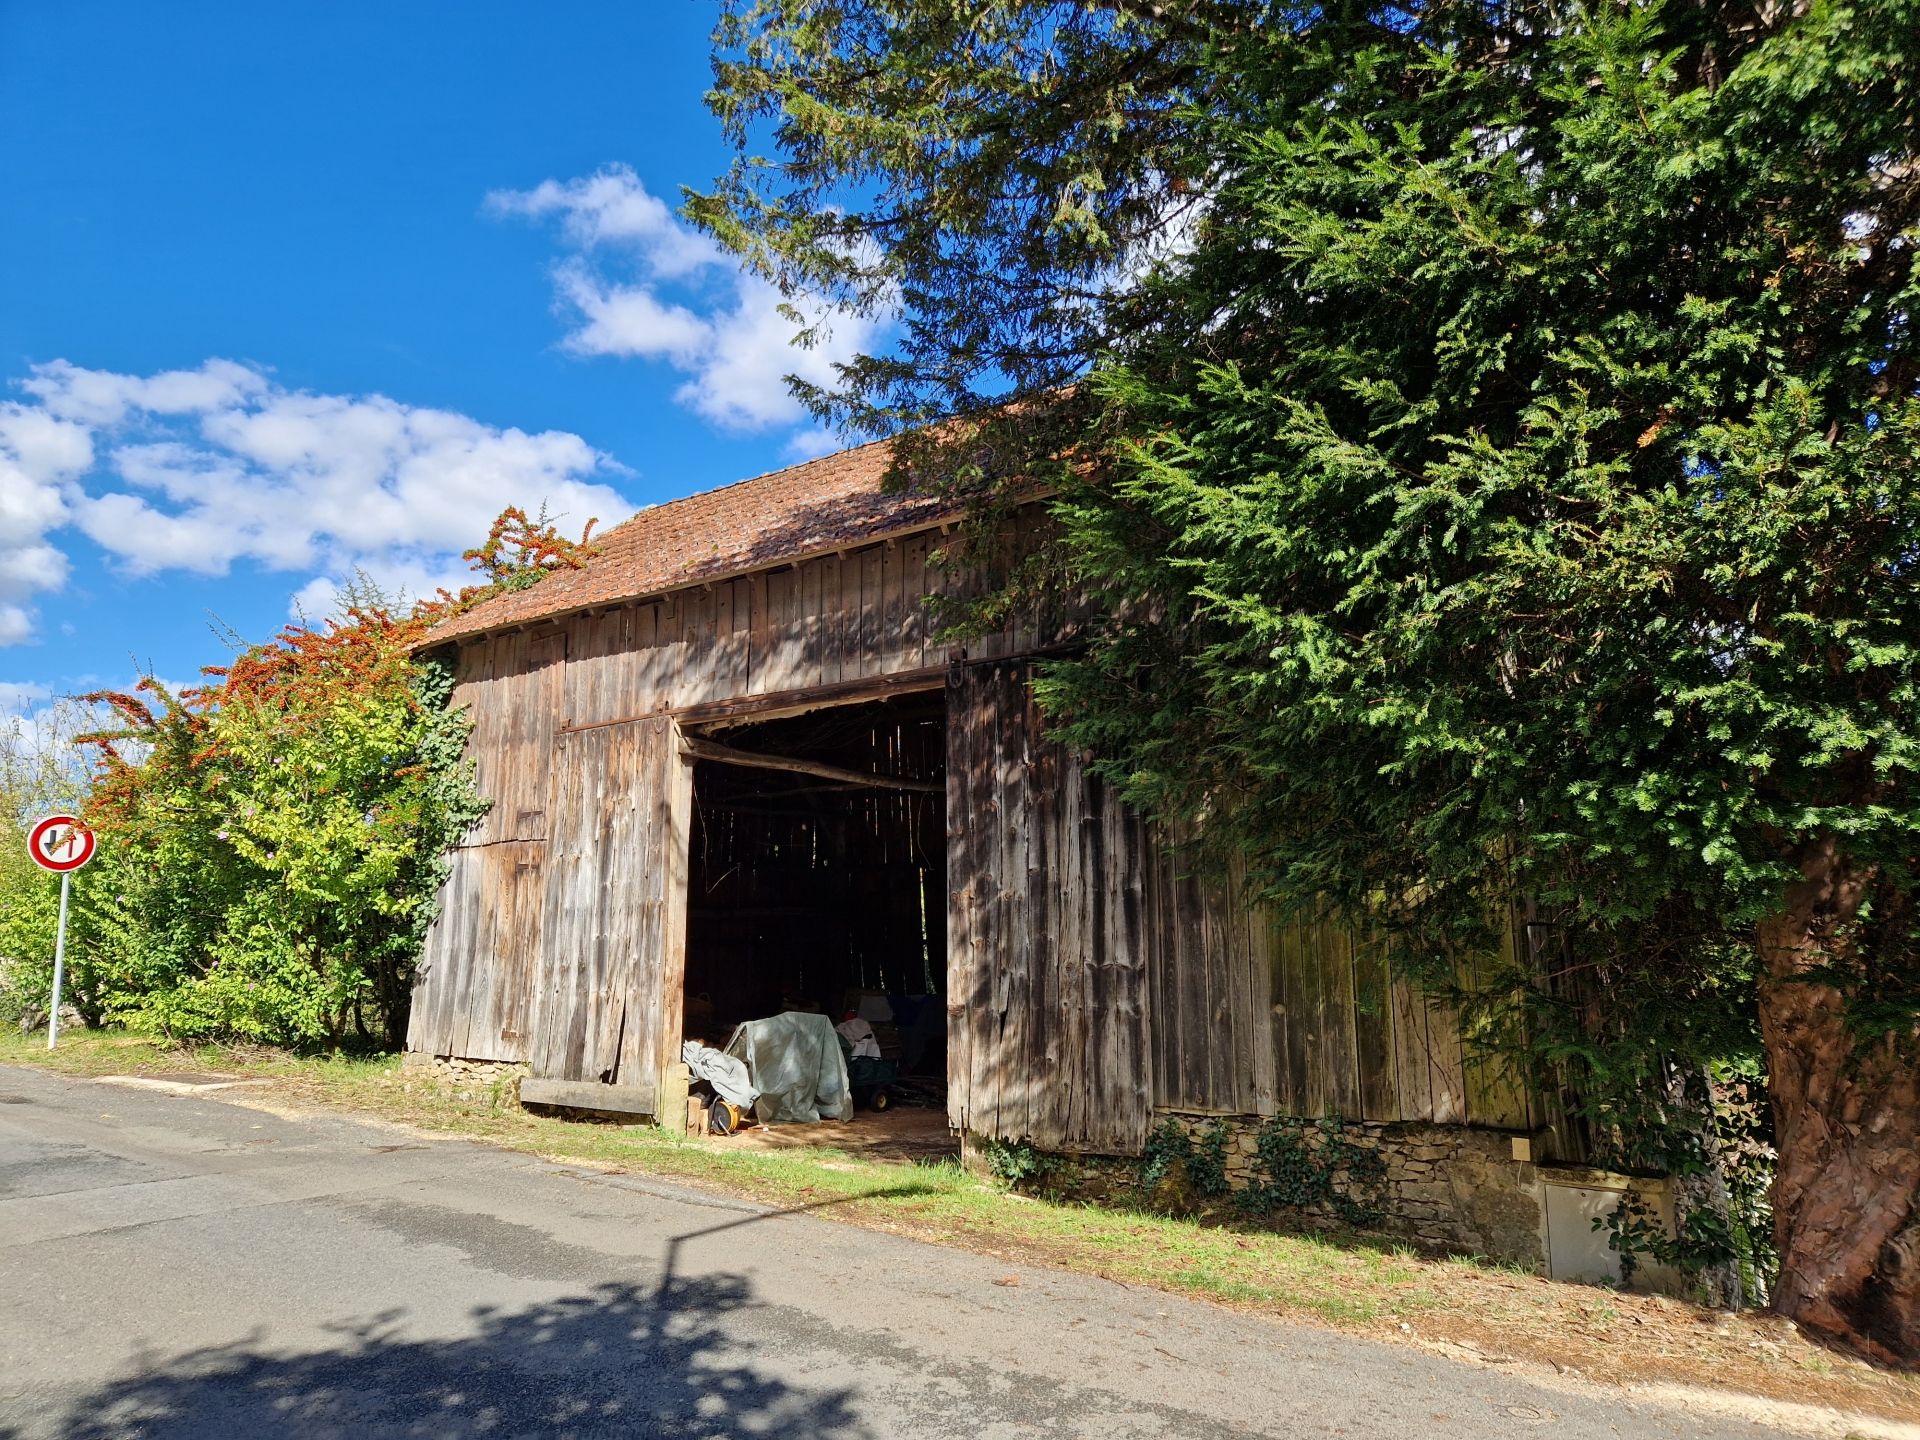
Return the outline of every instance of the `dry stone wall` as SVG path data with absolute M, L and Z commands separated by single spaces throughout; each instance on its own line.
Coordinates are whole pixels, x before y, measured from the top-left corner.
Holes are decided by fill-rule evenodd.
M 1370 1190 L 1381 1214 L 1364 1232 L 1406 1241 L 1427 1250 L 1466 1254 L 1543 1270 L 1548 1256 L 1538 1167 L 1512 1159 L 1511 1136 L 1502 1132 L 1418 1123 L 1345 1122 L 1343 1131 L 1347 1143 L 1378 1155 L 1385 1174 Z M 1197 1147 L 1216 1123 L 1226 1129 L 1225 1171 L 1231 1191 L 1243 1191 L 1260 1179 L 1256 1154 L 1264 1117 L 1157 1112 L 1155 1125 L 1172 1118 Z M 1117 1157 L 1063 1156 L 1051 1175 L 1055 1188 L 1079 1198 L 1111 1202 L 1138 1200 L 1141 1161 Z M 1324 1202 L 1278 1213 L 1309 1228 L 1352 1229 Z M 1301 1131 L 1305 1145 L 1316 1157 L 1327 1142 L 1321 1131 L 1309 1122 Z M 1348 1178 L 1336 1169 L 1334 1183 L 1344 1188 Z
M 408 1050 L 402 1057 L 402 1073 L 423 1076 L 456 1089 L 473 1092 L 472 1099 L 504 1083 L 508 1087 L 503 1098 L 510 1103 L 517 1103 L 519 1081 L 529 1073 L 530 1067 L 526 1062 L 470 1059 L 425 1054 Z

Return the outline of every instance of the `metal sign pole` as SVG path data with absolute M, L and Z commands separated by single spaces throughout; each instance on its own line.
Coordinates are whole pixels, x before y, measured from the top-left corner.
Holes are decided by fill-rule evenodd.
M 64 967 L 64 949 L 69 903 L 71 872 L 63 872 L 61 879 L 60 903 L 48 1030 L 47 1049 L 54 1050 L 57 1040 Z
M 64 951 L 70 900 L 71 874 L 93 859 L 98 839 L 77 815 L 63 814 L 45 816 L 30 828 L 27 838 L 29 855 L 38 866 L 62 875 L 50 1011 L 48 1019 L 48 1050 L 54 1050 L 57 1040 L 64 971 Z

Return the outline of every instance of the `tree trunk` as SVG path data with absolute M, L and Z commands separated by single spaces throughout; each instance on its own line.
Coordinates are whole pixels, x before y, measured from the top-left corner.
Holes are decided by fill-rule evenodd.
M 1839 990 L 1808 974 L 1849 954 L 1848 924 L 1857 916 L 1870 878 L 1849 865 L 1832 838 L 1809 844 L 1798 858 L 1802 879 L 1789 887 L 1784 909 L 1760 924 L 1757 938 L 1766 973 L 1761 982 L 1759 1012 L 1769 1069 L 1779 1160 L 1772 1193 L 1781 1271 L 1773 1306 L 1802 1326 L 1889 1362 L 1920 1364 L 1920 1071 L 1893 1037 L 1857 1047 Z

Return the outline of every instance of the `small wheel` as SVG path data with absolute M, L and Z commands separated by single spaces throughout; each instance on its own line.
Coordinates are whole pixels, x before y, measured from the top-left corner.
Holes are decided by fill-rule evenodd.
M 869 1103 L 869 1108 L 876 1112 L 884 1111 L 890 1108 L 892 1104 L 892 1100 L 888 1090 L 880 1089 L 873 1094 Z

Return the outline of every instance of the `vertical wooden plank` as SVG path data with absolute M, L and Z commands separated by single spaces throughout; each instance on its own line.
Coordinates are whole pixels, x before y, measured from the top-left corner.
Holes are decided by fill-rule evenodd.
M 1030 1000 L 1029 990 L 1034 947 L 1047 942 L 1029 906 L 1025 843 L 1031 823 L 1024 699 L 1011 672 L 1003 670 L 998 697 L 1006 738 L 996 757 L 996 789 L 1002 798 L 998 836 L 998 907 L 1006 935 L 996 954 L 1000 973 L 995 1002 L 1000 1015 L 1000 1042 L 995 1058 L 994 1086 L 1003 1133 L 1014 1139 L 1034 1137 L 1021 1084 Z M 868 633 L 873 649 L 867 650 L 869 666 L 877 662 L 879 594 L 873 591 L 874 605 L 867 618 L 876 624 Z M 880 579 L 878 547 L 872 553 L 872 579 Z M 863 605 L 869 595 L 867 569 L 863 563 Z
M 902 544 L 896 540 L 889 540 L 880 546 L 882 565 L 882 602 L 881 629 L 878 644 L 878 667 L 884 673 L 905 668 L 906 620 L 906 557 Z
M 647 710 L 671 706 L 684 681 L 689 648 L 687 598 L 684 593 L 664 595 L 654 606 L 657 630 L 652 656 L 653 702 Z
M 1144 885 L 1126 866 L 1145 864 L 1144 828 L 1128 820 L 1076 757 L 1044 738 L 1023 661 L 952 667 L 949 673 L 950 921 L 950 975 L 967 1000 L 951 1007 L 949 1116 L 974 1134 L 1028 1139 L 1043 1148 L 1138 1154 L 1147 1134 L 1151 1029 L 1143 992 L 1149 979 L 1144 945 L 1129 946 L 1127 926 L 1143 924 Z
M 1329 1111 L 1348 1118 L 1358 1117 L 1362 1108 L 1358 1073 L 1353 961 L 1347 928 L 1332 918 L 1323 916 L 1318 926 L 1323 960 L 1323 1039 L 1326 1061 L 1326 1103 Z
M 1276 982 L 1283 996 L 1285 1033 L 1282 1112 L 1297 1115 L 1314 1114 L 1311 1078 L 1315 1045 L 1309 926 L 1297 918 L 1289 918 L 1281 932 Z
M 1248 910 L 1249 964 L 1252 972 L 1250 984 L 1258 1022 L 1251 1030 L 1248 1042 L 1253 1052 L 1254 1113 L 1272 1116 L 1280 1111 L 1280 1046 L 1284 1040 L 1284 1027 L 1273 989 L 1274 980 L 1276 924 L 1272 910 L 1263 903 Z
M 667 895 L 660 982 L 665 1000 L 659 1033 L 663 1049 L 655 1058 L 655 1069 L 679 1062 L 684 1021 L 686 930 L 691 863 L 690 851 L 693 816 L 693 764 L 680 753 L 680 733 L 677 724 L 669 719 L 663 728 L 662 762 L 666 769 L 665 823 L 664 840 L 668 862 L 662 873 Z
M 495 973 L 499 960 L 497 939 L 501 930 L 498 893 L 488 884 L 491 855 L 509 841 L 474 849 L 467 877 L 469 892 L 465 909 L 466 948 L 459 965 L 444 1034 L 447 1055 L 472 1058 L 475 1011 L 485 1011 L 498 978 Z M 477 1033 L 485 1036 L 488 1018 L 482 1017 Z
M 1485 1053 L 1468 1043 L 1463 1065 L 1468 1120 L 1471 1124 L 1496 1128 L 1531 1129 L 1537 1123 L 1535 1102 L 1521 1078 L 1502 1057 Z M 1477 993 L 1503 983 L 1502 968 L 1519 963 L 1524 945 L 1515 905 L 1501 906 L 1501 929 L 1495 953 L 1473 955 L 1465 965 L 1466 988 Z
M 1264 917 L 1251 901 L 1251 889 L 1243 864 L 1237 864 L 1232 875 L 1231 901 L 1234 910 L 1238 947 L 1235 962 L 1239 968 L 1244 1008 L 1240 1034 L 1242 1087 L 1240 1108 L 1249 1113 L 1262 1113 L 1263 1095 L 1270 1097 L 1272 1089 L 1272 1021 L 1268 993 L 1268 972 L 1260 935 Z
M 634 932 L 647 896 L 636 888 L 637 856 L 646 854 L 642 724 L 588 731 L 573 752 L 583 789 L 593 797 L 580 816 L 574 838 L 581 849 L 580 873 L 591 877 L 589 894 L 590 940 L 580 951 L 584 971 L 574 991 L 575 1009 L 568 1036 L 564 1075 L 552 1078 L 615 1082 L 616 1040 L 626 1020 L 624 980 L 640 937 Z
M 970 711 L 972 695 L 965 668 L 953 664 L 948 670 L 944 696 L 946 719 L 946 806 L 947 934 L 946 938 L 948 1123 L 962 1133 L 972 1128 L 968 1110 L 971 1088 L 972 993 L 974 969 L 979 949 L 973 925 L 973 889 L 977 871 L 972 862 L 971 837 L 976 828 L 972 806 L 975 800 L 970 781 L 971 740 L 976 727 Z
M 1119 868 L 1116 883 L 1102 891 L 1115 897 L 1108 913 L 1118 925 L 1110 943 L 1115 965 L 1121 970 L 1115 1002 L 1119 1024 L 1099 1027 L 1110 1048 L 1103 1058 L 1103 1068 L 1121 1090 L 1125 1105 L 1116 1104 L 1115 1111 L 1120 1120 L 1115 1144 L 1124 1154 L 1137 1134 L 1143 1143 L 1151 1124 L 1152 1086 L 1150 1070 L 1156 1020 L 1152 1007 L 1148 971 L 1149 957 L 1143 933 L 1145 870 L 1151 854 L 1149 833 L 1143 821 L 1127 812 L 1114 796 L 1106 796 L 1112 832 L 1108 853 L 1116 858 Z
M 973 822 L 979 830 L 976 866 L 976 922 L 979 954 L 972 1015 L 973 1037 L 970 1048 L 972 1107 L 984 1135 L 1005 1136 L 999 1108 L 998 1065 L 1004 1021 L 1003 950 L 1005 946 L 1002 855 L 1003 799 L 1000 787 L 999 755 L 1005 741 L 997 677 L 989 670 L 978 675 L 979 700 L 974 723 L 979 727 L 971 758 L 975 770 Z
M 1205 910 L 1200 884 L 1187 858 L 1176 850 L 1171 853 L 1173 934 L 1182 991 L 1182 1011 L 1196 1022 L 1186 1038 L 1182 1056 L 1182 1089 L 1191 1105 L 1207 1108 L 1212 1094 L 1213 1032 L 1215 1013 L 1212 977 L 1206 953 L 1204 932 Z
M 407 1050 L 430 1055 L 451 1053 L 444 1048 L 446 1020 L 451 1008 L 448 999 L 461 955 L 469 949 L 462 932 L 471 922 L 467 877 L 471 867 L 476 863 L 474 849 L 456 849 L 449 857 L 449 873 L 437 897 L 438 912 L 424 939 L 416 966 L 411 995 L 407 1041 Z
M 1142 860 L 1142 919 L 1149 966 L 1151 1015 L 1153 1022 L 1153 1104 L 1174 1109 L 1186 1103 L 1181 1088 L 1179 1046 L 1184 1033 L 1174 961 L 1168 942 L 1165 863 L 1156 831 L 1148 830 Z
M 880 650 L 885 603 L 883 546 L 870 546 L 849 558 L 858 562 L 860 581 L 860 619 L 857 651 L 859 676 L 864 678 L 880 673 Z
M 903 586 L 905 601 L 903 625 L 901 662 L 904 668 L 918 668 L 932 662 L 928 653 L 929 613 L 926 601 L 931 589 L 932 578 L 929 565 L 930 538 L 922 533 L 903 541 Z
M 861 617 L 861 564 L 857 554 L 844 554 L 837 558 L 840 587 L 840 595 L 835 622 L 835 649 L 838 656 L 840 679 L 844 681 L 860 678 L 862 667 L 859 653 Z
M 1124 1086 L 1110 1071 L 1110 1058 L 1130 1025 L 1105 915 L 1110 877 L 1105 873 L 1106 831 L 1103 788 L 1086 771 L 1080 758 L 1053 744 L 1044 749 L 1060 778 L 1063 804 L 1052 834 L 1061 881 L 1055 888 L 1060 909 L 1062 964 L 1055 1011 L 1046 1020 L 1062 1034 L 1061 1049 L 1069 1057 L 1073 1092 L 1054 1096 L 1047 1128 L 1061 1135 L 1070 1149 L 1102 1149 L 1107 1135 L 1124 1124 Z M 1031 735 L 1042 735 L 1042 720 L 1029 695 Z
M 764 576 L 761 589 L 764 596 L 765 614 L 766 657 L 763 679 L 765 693 L 775 693 L 794 688 L 800 673 L 800 650 L 804 642 L 796 633 L 795 623 L 798 607 L 795 596 L 796 584 L 795 572 L 789 568 L 771 572 Z
M 493 1055 L 473 1057 L 521 1061 L 528 1058 L 534 1012 L 544 894 L 543 863 L 548 842 L 536 842 L 514 847 L 516 853 L 502 858 L 503 867 L 510 867 L 512 897 L 507 933 L 497 942 L 506 959 L 501 1000 L 496 1010 L 498 1048 Z
M 819 559 L 800 566 L 798 594 L 799 623 L 803 640 L 802 664 L 798 683 L 808 686 L 816 686 L 822 683 L 825 675 L 830 627 L 825 612 L 824 569 Z
M 835 683 L 843 678 L 843 631 L 844 621 L 841 564 L 838 555 L 825 555 L 811 562 L 818 580 L 815 616 L 819 648 L 819 681 L 826 684 Z
M 1251 1064 L 1252 1004 L 1246 960 L 1246 917 L 1240 902 L 1240 888 L 1231 873 L 1215 879 L 1210 889 L 1211 927 L 1218 952 L 1227 1021 L 1218 1032 L 1223 1062 L 1218 1071 L 1218 1108 L 1244 1113 L 1253 1111 Z
M 745 634 L 736 603 L 741 594 L 739 581 L 725 581 L 716 586 L 714 592 L 714 630 L 713 653 L 710 671 L 710 693 L 714 698 L 743 695 L 748 690 L 745 669 Z
M 1466 1123 L 1465 1083 L 1458 1017 L 1450 1007 L 1431 1004 L 1429 1022 L 1429 1052 L 1434 1101 L 1434 1117 L 1437 1123 Z
M 770 642 L 765 591 L 765 576 L 757 574 L 744 577 L 740 583 L 746 587 L 745 601 L 747 618 L 748 682 L 746 693 L 758 695 L 768 693 L 766 678 L 767 650 Z
M 1433 1082 L 1428 1055 L 1428 1016 L 1426 1006 L 1416 989 L 1404 977 L 1391 980 L 1390 995 L 1393 1020 L 1399 1118 L 1406 1120 L 1431 1120 L 1435 1118 Z
M 600 900 L 607 888 L 602 867 L 612 859 L 611 815 L 605 809 L 605 796 L 622 788 L 617 779 L 610 788 L 608 771 L 629 748 L 621 742 L 627 726 L 565 733 L 560 739 L 553 772 L 554 833 L 551 838 L 541 950 L 542 972 L 532 1059 L 532 1073 L 543 1078 L 590 1079 L 583 1071 L 588 1046 L 587 1028 L 596 1018 L 596 1002 L 602 990 L 606 935 Z
M 1040 1134 L 1043 1127 L 1036 1105 L 1045 1037 L 1034 1032 L 1039 1022 L 1039 967 L 1046 963 L 1059 938 L 1048 933 L 1048 909 L 1035 914 L 1035 881 L 1047 882 L 1028 862 L 1040 798 L 1034 785 L 1028 698 L 1020 677 L 1005 673 L 1000 684 L 1000 714 L 1009 731 L 1000 752 L 1000 907 L 1007 938 L 999 953 L 1004 978 L 998 1082 L 1001 1122 L 1007 1136 L 1022 1140 Z M 885 590 L 878 614 L 885 615 Z M 876 545 L 883 562 L 887 547 Z
M 690 705 L 725 697 L 715 692 L 718 602 L 715 587 L 707 586 L 685 591 L 684 626 L 686 645 L 682 672 L 674 688 L 673 705 Z
M 1345 926 L 1350 952 L 1353 958 L 1356 1055 L 1360 1101 L 1358 1115 L 1368 1120 L 1389 1122 L 1401 1119 L 1398 1102 L 1397 1070 L 1394 1050 L 1390 979 L 1382 951 L 1368 944 L 1357 927 Z

